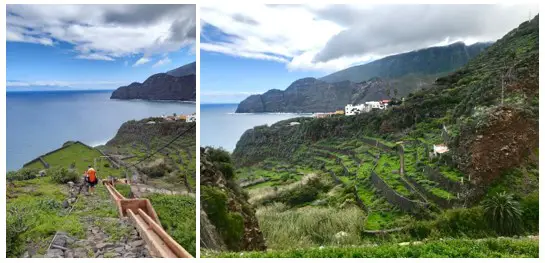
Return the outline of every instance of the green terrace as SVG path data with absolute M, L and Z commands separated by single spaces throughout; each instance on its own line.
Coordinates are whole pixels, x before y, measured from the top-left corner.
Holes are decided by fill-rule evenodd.
M 101 152 L 96 149 L 79 142 L 65 144 L 65 146 L 41 156 L 42 159 L 51 167 L 74 167 L 74 169 L 82 174 L 87 170 L 88 165 L 94 165 L 98 176 L 104 178 L 110 176 L 118 177 L 121 176 L 121 171 L 113 167 L 113 165 L 103 156 Z M 40 160 L 36 159 L 27 164 L 24 165 L 25 168 L 45 169 L 46 168 Z

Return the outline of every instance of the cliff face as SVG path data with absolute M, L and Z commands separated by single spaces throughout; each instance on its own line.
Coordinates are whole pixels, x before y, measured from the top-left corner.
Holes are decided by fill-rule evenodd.
M 304 78 L 293 82 L 285 91 L 277 90 L 271 90 L 261 95 L 252 95 L 240 103 L 236 111 L 238 113 L 269 112 L 326 112 L 344 109 L 345 105 L 349 103 L 359 103 L 366 100 L 374 100 L 391 98 L 387 95 L 388 83 L 380 79 L 373 79 L 366 82 L 356 83 L 345 81 L 334 83 L 330 83 L 314 78 Z
M 312 78 L 305 78 L 295 81 L 284 91 L 276 89 L 270 90 L 260 95 L 252 95 L 240 103 L 236 111 L 238 113 L 273 112 L 325 112 L 343 109 L 347 103 L 360 103 L 366 101 L 405 97 L 412 92 L 430 87 L 438 76 L 442 76 L 457 69 L 479 54 L 488 47 L 491 43 L 479 43 L 469 46 L 462 43 L 456 43 L 448 46 L 429 48 L 387 57 L 367 64 L 349 68 L 318 79 Z
M 133 99 L 156 100 L 170 100 L 195 101 L 196 97 L 196 77 L 194 74 L 178 77 L 163 73 L 153 75 L 142 83 L 135 82 L 127 86 L 120 87 L 111 94 L 111 99 Z
M 233 169 L 224 169 L 231 166 L 228 153 L 209 148 L 205 149 L 201 148 L 200 168 L 201 202 L 201 214 L 205 214 L 207 218 L 205 224 L 201 226 L 201 232 L 206 234 L 201 236 L 201 247 L 216 250 L 222 250 L 226 248 L 233 251 L 265 250 L 266 246 L 254 209 L 247 201 L 248 197 L 238 185 L 236 182 L 227 176 L 226 172 Z

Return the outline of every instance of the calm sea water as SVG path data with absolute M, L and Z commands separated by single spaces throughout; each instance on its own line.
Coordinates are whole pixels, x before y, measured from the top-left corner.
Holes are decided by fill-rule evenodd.
M 35 92 L 7 93 L 7 140 L 6 150 L 8 171 L 21 168 L 23 164 L 47 152 L 62 146 L 64 142 L 71 140 L 78 140 L 93 146 L 103 144 L 114 136 L 121 124 L 129 120 L 137 120 L 152 116 L 169 115 L 173 113 L 179 113 L 189 114 L 195 112 L 195 103 L 163 102 L 110 100 L 111 91 L 65 91 L 63 92 Z
M 251 113 L 238 114 L 234 113 L 238 104 L 201 104 L 200 108 L 201 112 L 200 143 L 201 146 L 208 146 L 221 147 L 229 151 L 233 151 L 240 137 L 246 130 L 257 126 L 266 124 L 270 125 L 279 121 L 300 116 L 309 116 L 312 114 L 277 113 Z

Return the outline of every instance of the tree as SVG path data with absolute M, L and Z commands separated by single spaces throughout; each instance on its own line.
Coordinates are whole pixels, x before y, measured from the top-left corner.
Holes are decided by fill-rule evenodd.
M 394 97 L 397 98 L 398 93 L 398 89 L 396 88 L 394 88 Z
M 484 200 L 482 204 L 486 218 L 490 224 L 499 234 L 508 235 L 516 234 L 520 229 L 522 215 L 522 211 L 519 202 L 513 199 L 513 195 L 505 192 L 500 192 Z

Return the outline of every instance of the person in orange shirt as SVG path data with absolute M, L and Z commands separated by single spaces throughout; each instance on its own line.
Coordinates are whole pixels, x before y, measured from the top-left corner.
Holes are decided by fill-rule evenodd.
M 88 169 L 85 174 L 85 179 L 88 184 L 90 193 L 94 195 L 95 187 L 98 183 L 98 178 L 97 178 L 95 169 L 92 168 L 90 164 L 88 167 Z

